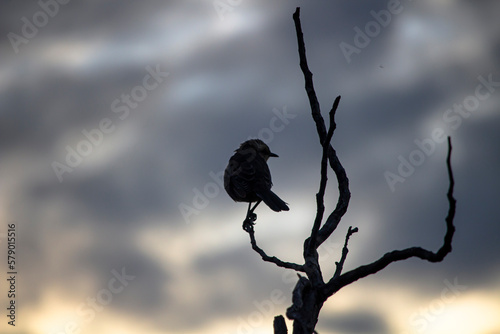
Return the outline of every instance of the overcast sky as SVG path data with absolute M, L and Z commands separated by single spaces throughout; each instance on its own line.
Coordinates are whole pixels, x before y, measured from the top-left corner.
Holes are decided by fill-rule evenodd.
M 241 227 L 247 204 L 234 203 L 221 187 L 220 176 L 234 150 L 249 137 L 261 137 L 280 158 L 269 160 L 275 192 L 291 206 L 288 212 L 275 213 L 263 205 L 257 209 L 256 237 L 262 248 L 286 261 L 302 262 L 301 247 L 313 224 L 321 151 L 299 66 L 293 13 L 299 5 L 308 59 L 323 114 L 328 112 L 337 94 L 342 96 L 333 143 L 349 177 L 352 196 L 349 209 L 334 235 L 319 249 L 325 280 L 333 274 L 348 226 L 359 226 L 359 232 L 352 236 L 345 271 L 376 260 L 386 252 L 418 245 L 436 252 L 443 242 L 447 209 L 446 136 L 452 137 L 457 206 L 453 251 L 440 263 L 433 264 L 416 259 L 391 264 L 383 271 L 344 288 L 325 303 L 316 329 L 322 334 L 492 334 L 500 332 L 500 209 L 500 154 L 500 30 L 498 1 L 437 0 L 352 2 L 346 1 L 153 1 L 83 1 L 44 0 L 27 2 L 3 1 L 0 7 L 0 226 L 2 333 L 54 334 L 67 333 L 121 333 L 254 334 L 272 333 L 272 319 L 291 305 L 291 294 L 297 275 L 260 260 Z M 7 298 L 7 234 L 10 223 L 16 225 L 16 298 Z M 337 183 L 331 172 L 326 197 L 327 211 L 335 208 Z M 16 302 L 16 327 L 7 324 L 10 299 Z

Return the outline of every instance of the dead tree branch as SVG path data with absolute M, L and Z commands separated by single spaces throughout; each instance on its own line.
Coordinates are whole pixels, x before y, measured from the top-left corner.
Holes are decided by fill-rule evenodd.
M 416 257 L 431 262 L 441 262 L 447 254 L 451 252 L 452 248 L 452 240 L 455 230 L 453 223 L 456 209 L 456 201 L 453 196 L 454 186 L 454 179 L 451 164 L 451 153 L 452 149 L 451 138 L 448 136 L 448 153 L 446 161 L 449 180 L 449 188 L 447 194 L 449 205 L 448 213 L 445 219 L 447 228 L 443 244 L 439 250 L 435 253 L 420 247 L 413 247 L 402 250 L 395 250 L 384 255 L 378 260 L 370 264 L 359 267 L 337 277 L 334 276 L 322 289 L 324 294 L 327 298 L 345 286 L 350 284 L 359 279 L 378 272 L 391 263 L 407 259 L 412 257 Z
M 349 181 L 335 150 L 330 143 L 336 128 L 335 116 L 340 100 L 340 96 L 336 97 L 329 115 L 329 127 L 327 132 L 313 84 L 312 74 L 307 64 L 305 45 L 300 20 L 300 8 L 297 8 L 293 16 L 296 30 L 300 63 L 300 67 L 304 76 L 305 86 L 311 109 L 311 114 L 315 123 L 322 149 L 320 187 L 316 195 L 317 211 L 313 224 L 310 237 L 305 240 L 303 251 L 304 261 L 303 265 L 283 261 L 275 257 L 268 256 L 261 248 L 257 246 L 253 226 L 256 216 L 250 211 L 245 220 L 249 222 L 245 230 L 249 233 L 252 248 L 261 256 L 264 261 L 271 262 L 281 267 L 306 273 L 307 277 L 299 275 L 299 279 L 292 293 L 292 305 L 287 309 L 286 316 L 293 321 L 293 334 L 307 334 L 316 333 L 315 328 L 321 308 L 326 300 L 341 288 L 369 275 L 376 273 L 392 263 L 414 257 L 431 262 L 441 262 L 452 249 L 452 240 L 455 229 L 453 223 L 456 207 L 456 201 L 453 197 L 454 181 L 451 165 L 451 140 L 448 136 L 448 153 L 446 161 L 449 180 L 449 187 L 447 195 L 449 203 L 448 213 L 445 219 L 447 228 L 443 244 L 437 252 L 433 252 L 420 247 L 413 247 L 401 250 L 395 250 L 387 253 L 374 262 L 343 273 L 342 272 L 348 253 L 348 243 L 351 236 L 358 231 L 357 227 L 349 227 L 340 259 L 336 264 L 336 270 L 332 277 L 325 283 L 320 269 L 317 248 L 335 231 L 347 209 L 350 200 Z M 339 194 L 336 207 L 323 223 L 325 209 L 324 200 L 328 178 L 327 172 L 328 164 L 335 174 L 338 184 Z M 277 316 L 274 322 L 274 334 L 287 334 L 287 329 L 283 316 Z
M 327 219 L 323 226 L 319 231 L 314 244 L 317 249 L 335 230 L 346 211 L 350 200 L 349 182 L 345 170 L 340 162 L 334 149 L 327 139 L 327 133 L 325 123 L 320 110 L 320 106 L 315 91 L 312 78 L 313 74 L 309 69 L 307 62 L 305 44 L 300 19 L 300 9 L 298 6 L 293 16 L 297 38 L 300 67 L 303 73 L 305 81 L 305 89 L 307 93 L 311 109 L 312 118 L 315 122 L 320 142 L 323 147 L 328 146 L 327 156 L 330 166 L 334 172 L 338 181 L 339 196 L 336 208 Z M 330 111 L 330 127 L 332 134 L 336 127 L 334 119 L 336 109 L 340 100 L 340 95 L 335 101 L 332 108 L 333 114 Z
M 327 173 L 327 159 L 328 151 L 333 134 L 336 127 L 335 121 L 334 117 L 340 101 L 340 95 L 335 100 L 331 110 L 329 114 L 330 118 L 330 126 L 327 135 L 322 144 L 323 149 L 321 163 L 321 172 L 320 187 L 319 191 L 316 196 L 317 206 L 317 214 L 313 226 L 311 234 L 310 241 L 308 245 L 309 249 L 308 251 L 311 252 L 316 248 L 316 241 L 319 229 L 322 221 L 325 208 L 324 205 L 324 197 L 328 178 Z
M 246 230 L 249 234 L 252 247 L 252 249 L 256 251 L 262 257 L 263 261 L 270 262 L 271 262 L 282 268 L 292 269 L 300 272 L 304 272 L 305 270 L 303 266 L 298 264 L 289 262 L 285 262 L 274 256 L 270 256 L 266 254 L 264 250 L 263 250 L 258 246 L 255 238 L 255 234 L 254 230 L 252 225 L 252 227 Z
M 349 228 L 346 236 L 341 258 L 339 262 L 336 262 L 336 270 L 334 274 L 333 278 L 337 278 L 341 274 L 348 252 L 348 247 L 347 249 L 349 239 L 351 235 L 359 231 L 357 227 L 354 228 L 353 229 L 351 225 Z

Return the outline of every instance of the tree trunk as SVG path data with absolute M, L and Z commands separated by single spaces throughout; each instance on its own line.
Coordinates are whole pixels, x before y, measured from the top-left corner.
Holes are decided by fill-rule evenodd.
M 292 299 L 294 304 L 287 310 L 287 318 L 294 320 L 293 325 L 293 334 L 311 334 L 316 332 L 314 330 L 317 323 L 320 311 L 324 302 L 323 298 L 315 287 L 313 287 L 308 279 L 301 276 L 294 290 Z

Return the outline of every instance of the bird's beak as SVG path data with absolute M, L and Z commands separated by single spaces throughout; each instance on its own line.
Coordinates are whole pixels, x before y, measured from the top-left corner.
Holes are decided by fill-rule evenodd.
M 280 157 L 278 155 L 274 153 L 270 153 L 269 156 L 272 157 Z

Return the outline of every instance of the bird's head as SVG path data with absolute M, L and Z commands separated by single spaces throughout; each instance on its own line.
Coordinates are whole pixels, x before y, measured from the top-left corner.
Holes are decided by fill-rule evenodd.
M 239 150 L 245 151 L 246 150 L 252 150 L 264 158 L 265 161 L 267 161 L 269 157 L 278 157 L 278 155 L 274 153 L 271 152 L 267 144 L 265 144 L 262 140 L 258 139 L 250 139 L 252 140 L 248 140 L 241 144 Z

